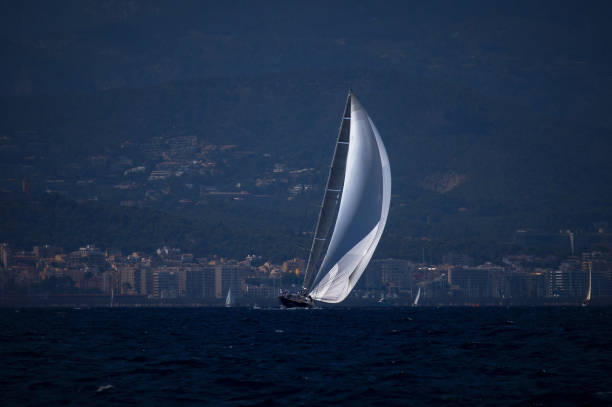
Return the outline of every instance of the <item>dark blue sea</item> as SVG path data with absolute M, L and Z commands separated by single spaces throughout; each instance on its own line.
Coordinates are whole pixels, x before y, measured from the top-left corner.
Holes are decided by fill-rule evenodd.
M 341 308 L 310 310 L 271 310 L 242 308 L 74 309 L 0 309 L 0 404 L 4 406 L 105 405 L 211 405 L 218 406 L 371 405 L 458 406 L 491 405 L 563 406 L 612 405 L 612 308 L 571 307 L 535 308 Z

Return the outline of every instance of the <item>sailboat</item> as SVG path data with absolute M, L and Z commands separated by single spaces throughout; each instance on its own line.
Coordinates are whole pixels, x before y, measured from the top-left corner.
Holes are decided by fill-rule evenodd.
M 418 290 L 415 298 L 412 305 L 414 307 L 418 306 L 419 298 L 420 300 L 421 291 L 421 287 L 418 287 Z
M 587 287 L 587 293 L 583 302 L 582 301 L 582 306 L 586 306 L 590 303 L 591 299 L 592 283 L 592 266 L 593 265 L 589 264 L 588 284 Z
M 234 299 L 231 292 L 231 286 L 228 290 L 225 302 L 225 307 L 230 307 L 234 305 Z
M 373 122 L 353 93 L 349 91 L 336 143 L 335 150 L 308 259 L 305 275 L 301 290 L 295 294 L 286 293 L 278 297 L 283 307 L 290 308 L 297 307 L 308 308 L 313 307 L 316 301 L 331 303 L 338 303 L 344 300 L 354 288 L 369 262 L 377 246 L 383 232 L 388 216 L 391 193 L 391 175 L 388 157 L 382 140 Z

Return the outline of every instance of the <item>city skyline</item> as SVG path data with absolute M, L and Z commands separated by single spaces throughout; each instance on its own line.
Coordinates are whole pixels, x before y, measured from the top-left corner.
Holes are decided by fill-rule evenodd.
M 241 260 L 214 256 L 198 258 L 177 248 L 161 247 L 153 253 L 134 252 L 124 255 L 117 249 L 100 250 L 95 245 L 87 245 L 76 251 L 65 253 L 61 247 L 47 245 L 34 247 L 31 252 L 12 251 L 9 245 L 3 243 L 0 247 L 2 266 L 0 273 L 0 290 L 3 306 L 28 305 L 65 305 L 110 306 L 109 296 L 115 296 L 114 306 L 143 306 L 178 305 L 222 306 L 230 288 L 238 306 L 273 304 L 280 292 L 301 288 L 306 259 L 294 258 L 275 264 L 252 254 Z M 504 256 L 499 263 L 476 264 L 472 257 L 450 252 L 441 264 L 417 263 L 403 259 L 374 259 L 348 300 L 347 304 L 371 306 L 389 306 L 408 305 L 414 300 L 417 290 L 422 289 L 420 304 L 429 306 L 454 305 L 562 305 L 583 303 L 587 293 L 588 278 L 592 274 L 592 303 L 609 304 L 612 300 L 612 258 L 606 252 L 590 251 L 562 257 L 520 254 Z

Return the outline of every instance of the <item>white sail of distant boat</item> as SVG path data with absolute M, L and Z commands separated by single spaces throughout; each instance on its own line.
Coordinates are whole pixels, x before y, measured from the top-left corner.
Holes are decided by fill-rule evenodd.
M 234 305 L 234 300 L 231 292 L 231 288 L 229 288 L 227 294 L 225 302 L 225 306 L 228 307 L 230 307 Z
M 421 287 L 418 287 L 418 290 L 415 298 L 413 302 L 413 305 L 415 308 L 418 304 L 420 298 L 421 292 Z
M 592 281 L 592 266 L 593 265 L 589 264 L 588 283 L 587 288 L 587 292 L 585 298 L 583 302 L 583 306 L 586 306 L 591 301 Z

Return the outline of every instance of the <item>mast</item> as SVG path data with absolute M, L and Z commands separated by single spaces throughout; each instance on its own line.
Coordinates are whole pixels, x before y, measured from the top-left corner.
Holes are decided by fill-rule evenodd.
M 329 233 L 336 219 L 339 204 L 341 197 L 344 180 L 350 135 L 351 103 L 352 91 L 349 90 L 344 112 L 342 118 L 332 161 L 316 227 L 308 260 L 302 289 L 305 291 L 309 290 L 321 259 L 324 254 L 329 244 Z

